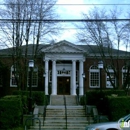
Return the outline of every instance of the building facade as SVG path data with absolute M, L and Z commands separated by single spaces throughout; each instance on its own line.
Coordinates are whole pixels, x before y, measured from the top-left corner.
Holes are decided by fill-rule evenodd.
M 105 64 L 107 71 L 103 68 L 101 71 L 98 67 L 98 62 L 102 59 L 94 45 L 91 49 L 90 47 L 91 46 L 83 45 L 77 45 L 64 40 L 63 41 L 56 43 L 48 45 L 42 45 L 40 52 L 43 54 L 41 60 L 38 64 L 41 64 L 42 68 L 43 68 L 42 71 L 38 71 L 40 70 L 37 65 L 33 70 L 32 88 L 33 90 L 44 91 L 47 96 L 48 94 L 55 95 L 60 95 L 64 94 L 69 95 L 76 95 L 76 90 L 78 87 L 79 91 L 79 95 L 84 95 L 84 94 L 87 90 L 100 89 L 113 89 L 113 84 L 117 84 L 117 81 L 120 89 L 121 87 L 122 89 L 123 82 L 125 81 L 126 77 L 126 69 L 125 64 L 126 60 L 123 55 L 127 53 L 126 52 L 120 51 L 120 55 L 118 59 L 119 64 L 118 69 L 119 70 L 118 82 L 115 76 L 114 70 L 111 65 L 111 61 L 110 57 L 106 52 L 106 58 L 107 60 Z M 9 67 L 10 69 L 7 73 L 6 80 L 7 84 L 6 85 L 2 84 L 3 82 L 1 77 L 0 80 L 1 88 L 0 86 L 1 91 L 5 91 L 5 87 L 3 86 L 8 86 L 6 89 L 7 93 L 8 91 L 12 92 L 12 90 L 16 90 L 17 89 L 17 85 L 16 80 L 14 76 L 14 68 L 11 62 L 12 61 L 7 60 L 6 63 Z M 8 49 L 0 52 L 1 57 L 7 53 Z M 117 66 L 117 62 L 115 62 L 115 69 Z M 115 49 L 113 54 L 113 56 L 116 52 L 116 51 Z M 116 61 L 116 57 L 114 60 Z M 29 76 L 28 79 L 26 80 L 29 80 Z M 3 60 L 2 57 L 1 60 Z M 94 51 L 91 50 L 93 49 Z

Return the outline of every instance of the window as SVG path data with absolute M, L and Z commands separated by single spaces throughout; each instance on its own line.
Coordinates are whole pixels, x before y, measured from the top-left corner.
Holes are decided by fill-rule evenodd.
M 90 67 L 89 72 L 89 77 L 90 81 L 89 84 L 90 88 L 99 88 L 99 71 L 98 66 L 94 65 Z
M 107 71 L 109 71 L 106 73 L 106 88 L 113 88 L 113 86 L 112 83 L 116 85 L 116 78 L 115 78 L 115 75 L 114 72 L 111 66 L 108 66 L 108 68 L 107 68 L 108 70 Z M 113 82 L 111 83 L 111 82 Z
M 127 88 L 129 84 L 130 87 L 130 83 L 128 79 L 128 81 L 126 81 L 126 78 L 130 78 L 130 73 L 128 73 L 128 67 L 127 66 L 123 66 L 122 69 L 122 83 L 123 85 L 126 84 L 128 85 L 126 86 Z M 129 69 L 129 71 L 130 71 L 130 70 Z M 129 74 L 129 75 L 128 76 L 128 74 Z
M 33 67 L 32 78 L 32 87 L 37 87 L 38 85 L 38 68 L 36 66 L 34 69 Z M 28 72 L 28 87 L 29 85 L 30 81 L 30 77 Z M 30 69 L 29 67 L 29 71 L 30 73 Z
M 52 71 L 50 69 L 49 74 L 49 82 L 52 82 Z
M 10 87 L 17 87 L 16 74 L 16 68 L 13 66 L 11 66 L 11 70 L 10 79 Z
M 79 75 L 78 77 L 79 72 L 80 71 L 76 70 L 76 83 L 80 82 L 79 81 Z
M 2 71 L 0 71 L 0 87 L 3 87 L 3 78 Z

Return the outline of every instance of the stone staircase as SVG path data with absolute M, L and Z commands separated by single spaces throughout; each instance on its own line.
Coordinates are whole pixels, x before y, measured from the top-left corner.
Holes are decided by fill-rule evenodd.
M 58 130 L 58 129 L 62 130 L 66 129 L 66 125 L 65 110 L 65 106 L 63 104 L 63 96 L 51 96 L 51 100 L 50 105 L 47 106 L 46 113 L 46 117 L 44 123 L 44 127 L 43 124 L 43 119 L 42 114 L 40 117 L 39 115 L 39 119 L 41 120 L 41 130 Z M 84 130 L 87 125 L 88 125 L 88 121 L 86 116 L 85 113 L 84 107 L 79 105 L 79 107 L 76 102 L 76 97 L 74 96 L 68 96 L 68 95 L 64 97 L 66 97 L 67 109 L 67 129 L 70 130 L 75 130 L 73 129 L 80 130 Z M 39 122 L 37 121 L 35 121 L 33 126 L 31 126 L 29 130 L 39 130 Z

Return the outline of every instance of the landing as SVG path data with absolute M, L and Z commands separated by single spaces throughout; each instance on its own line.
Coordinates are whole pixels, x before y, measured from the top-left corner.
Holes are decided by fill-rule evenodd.
M 50 98 L 50 105 L 59 106 L 63 106 L 64 104 L 64 96 L 62 95 L 51 95 Z M 65 95 L 66 103 L 67 106 L 76 106 L 77 104 L 77 96 L 69 95 Z

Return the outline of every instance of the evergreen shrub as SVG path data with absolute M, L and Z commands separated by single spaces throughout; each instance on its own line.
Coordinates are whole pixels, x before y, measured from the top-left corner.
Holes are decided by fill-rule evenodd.
M 8 95 L 10 96 L 6 96 L 0 99 L 0 129 L 6 129 L 16 127 L 20 125 L 21 123 L 23 110 L 22 107 L 22 101 L 20 96 Z
M 38 105 L 44 105 L 46 100 L 46 97 L 44 92 L 38 91 L 32 91 L 32 100 L 33 104 L 36 103 Z M 15 91 L 14 90 L 13 95 L 22 95 L 27 96 L 28 99 L 29 97 L 29 91 Z
M 109 112 L 109 116 L 110 120 L 115 121 L 121 118 L 122 117 L 128 115 L 126 114 L 130 114 L 130 97 L 128 96 L 119 96 L 115 97 L 111 96 L 108 96 L 108 102 Z

